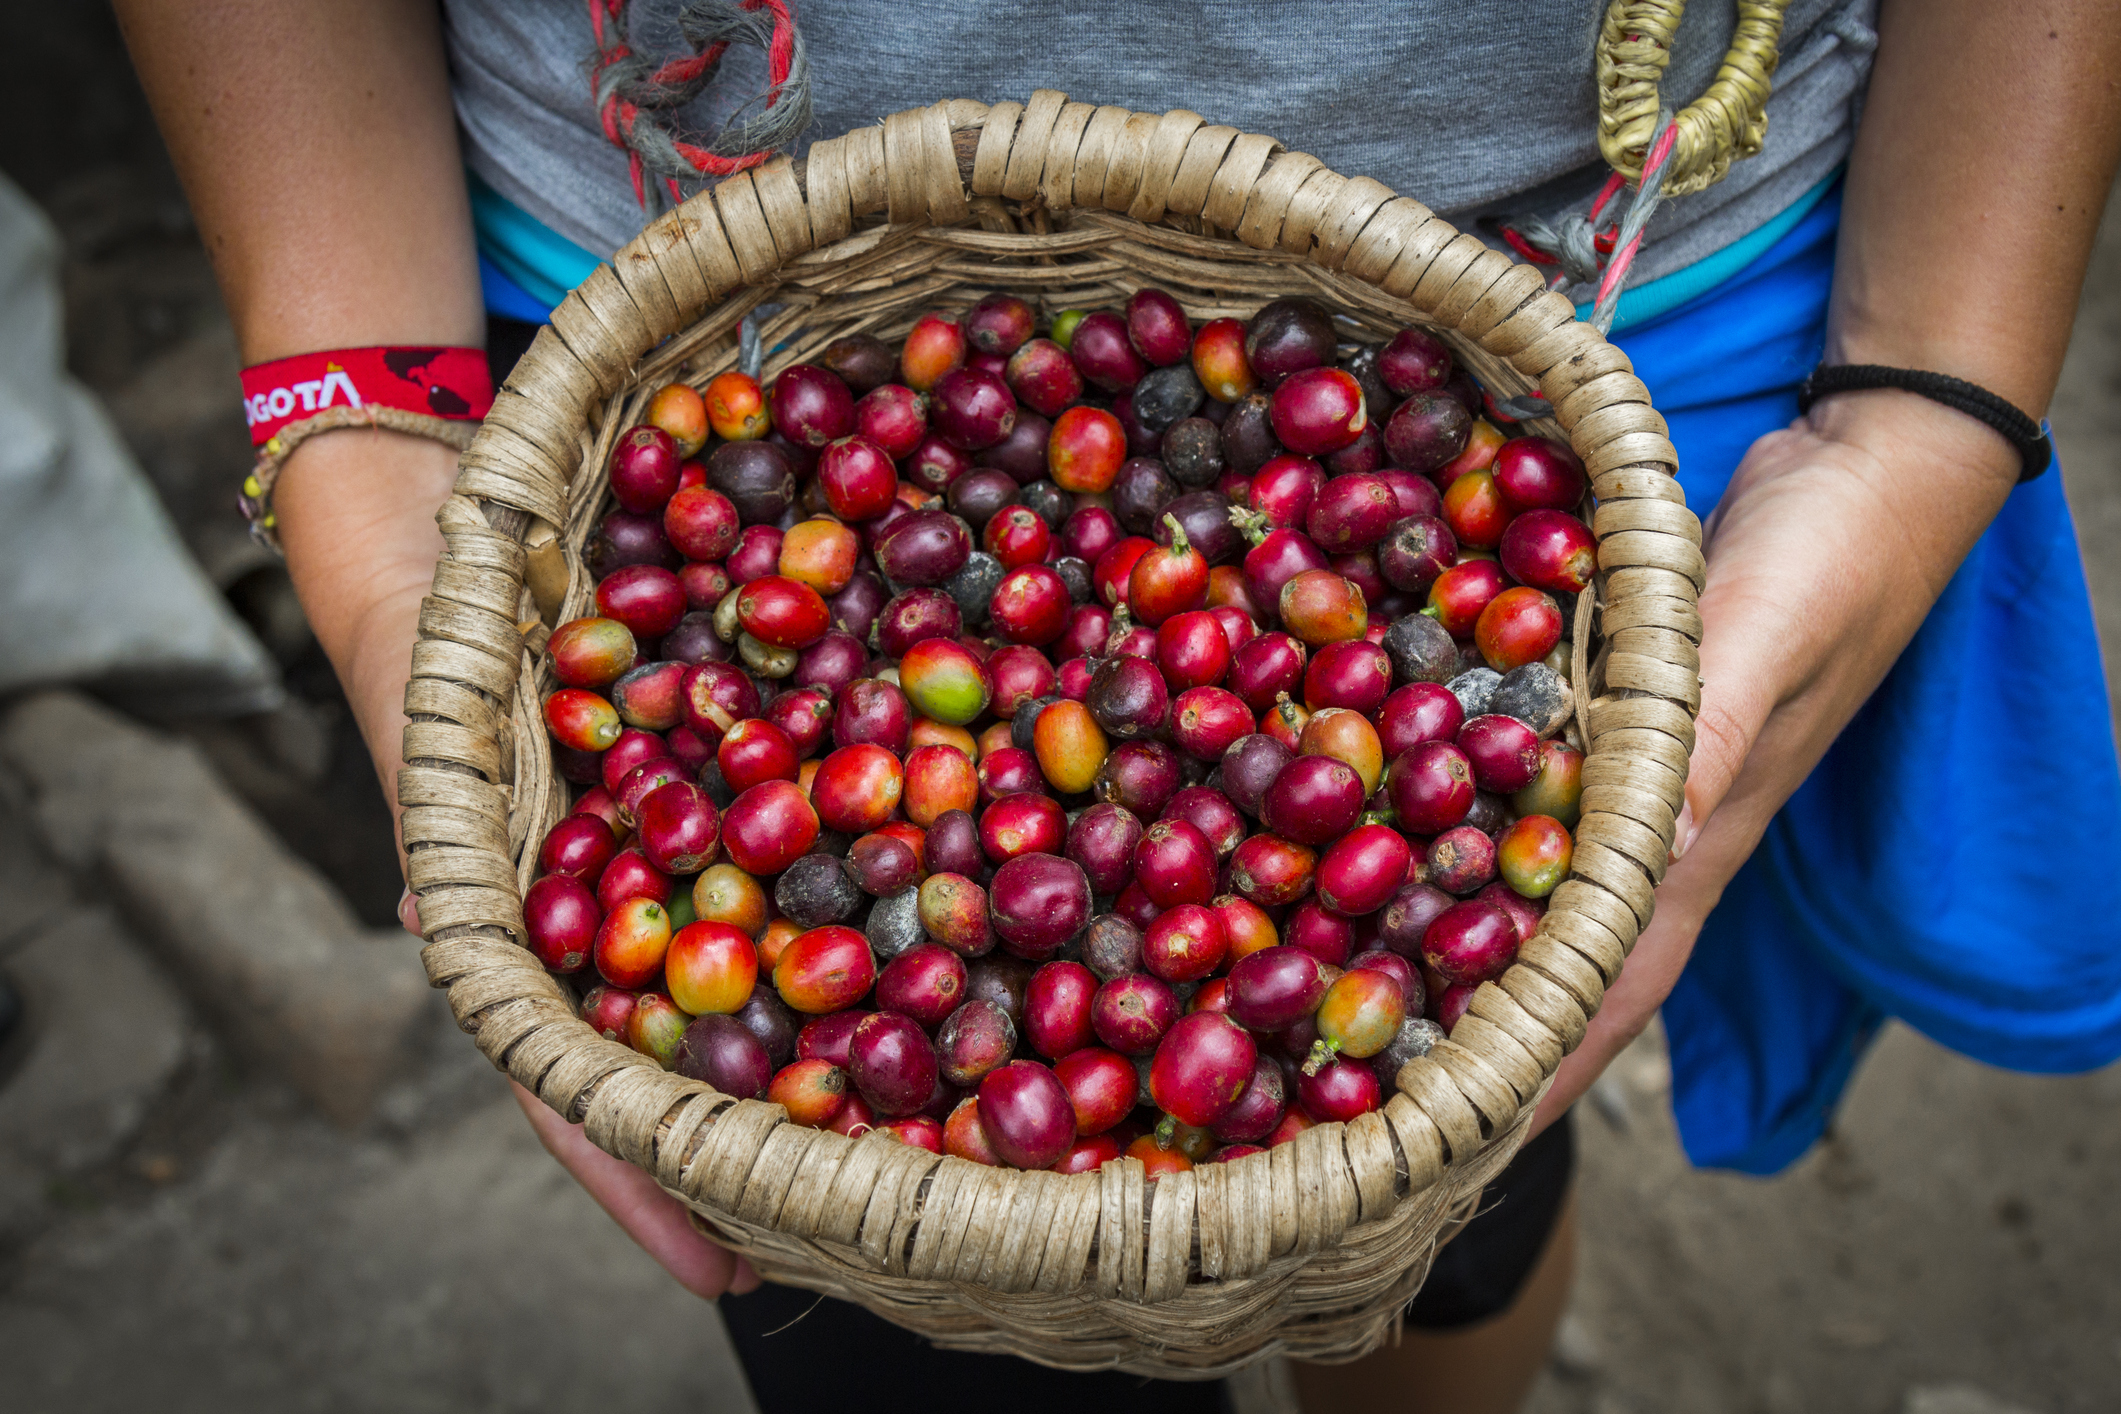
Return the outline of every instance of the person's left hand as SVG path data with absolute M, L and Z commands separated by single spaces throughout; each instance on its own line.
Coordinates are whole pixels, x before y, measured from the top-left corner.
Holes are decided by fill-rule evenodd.
M 1754 443 L 1705 529 L 1707 580 L 1700 598 L 1702 703 L 1672 864 L 1656 895 L 1656 911 L 1577 1049 L 1565 1059 L 1534 1120 L 1534 1133 L 1559 1116 L 1645 1027 L 1676 983 L 1707 916 L 1772 819 L 1887 673 L 2015 483 L 2016 458 L 2002 438 L 1970 419 L 1910 394 L 1883 391 L 1824 398 L 1807 417 Z
M 598 1148 L 588 1137 L 584 1126 L 568 1122 L 512 1078 L 510 1089 L 542 1145 L 636 1244 L 649 1254 L 686 1289 L 709 1301 L 725 1293 L 741 1295 L 757 1288 L 763 1281 L 746 1260 L 722 1248 L 692 1227 L 683 1204 L 662 1189 L 649 1173 Z M 417 937 L 420 933 L 414 897 L 408 889 L 400 896 L 400 924 Z
M 662 1189 L 649 1173 L 596 1147 L 581 1125 L 569 1123 L 523 1086 L 511 1080 L 511 1089 L 543 1146 L 560 1163 L 634 1242 L 650 1254 L 680 1285 L 708 1301 L 727 1293 L 740 1295 L 757 1288 L 763 1281 L 746 1260 L 713 1242 L 692 1227 L 683 1204 Z

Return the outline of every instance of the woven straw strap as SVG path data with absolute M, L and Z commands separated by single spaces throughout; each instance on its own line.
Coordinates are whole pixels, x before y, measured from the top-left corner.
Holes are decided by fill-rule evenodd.
M 1767 131 L 1766 103 L 1778 61 L 1778 44 L 1788 0 L 1738 0 L 1736 28 L 1730 48 L 1707 90 L 1674 118 L 1677 135 L 1664 189 L 1668 197 L 1699 191 L 1720 182 L 1733 161 L 1759 154 Z M 1633 182 L 1639 180 L 1660 112 L 1659 84 L 1671 59 L 1671 44 L 1685 9 L 1685 0 L 1613 0 L 1605 15 L 1596 49 L 1600 151 L 1609 165 Z
M 1383 186 L 1185 111 L 1144 115 L 1041 91 L 1024 103 L 953 102 L 907 111 L 726 181 L 661 217 L 564 300 L 500 391 L 440 518 L 447 547 L 424 610 L 407 698 L 403 831 L 433 979 L 484 1053 L 611 1152 L 643 1166 L 770 1276 L 855 1299 L 950 1346 L 1014 1352 L 1052 1364 L 1197 1378 L 1276 1352 L 1350 1359 L 1387 1337 L 1434 1249 L 1514 1150 L 1561 1057 L 1576 1044 L 1654 905 L 1693 740 L 1700 532 L 1675 481 L 1675 452 L 1631 365 L 1538 276 Z M 593 587 L 581 559 L 603 499 L 607 452 L 660 384 L 678 377 L 698 386 L 736 362 L 738 324 L 764 304 L 765 377 L 852 331 L 896 337 L 930 307 L 960 307 L 991 288 L 1027 290 L 1052 307 L 1112 305 L 1151 283 L 1174 291 L 1195 318 L 1247 313 L 1281 294 L 1320 298 L 1370 340 L 1412 321 L 1435 328 L 1497 393 L 1541 392 L 1554 410 L 1536 429 L 1568 438 L 1592 473 L 1608 644 L 1584 668 L 1585 785 L 1575 867 L 1514 967 L 1481 989 L 1450 1039 L 1403 1068 L 1383 1112 L 1316 1128 L 1268 1152 L 1149 1183 L 1138 1161 L 1072 1176 L 987 1169 L 873 1136 L 859 1141 L 790 1124 L 780 1106 L 722 1096 L 592 1032 L 517 937 L 541 834 L 566 806 L 538 706 L 553 679 L 536 651 L 546 623 L 586 610 Z M 541 585 L 539 556 L 565 564 Z

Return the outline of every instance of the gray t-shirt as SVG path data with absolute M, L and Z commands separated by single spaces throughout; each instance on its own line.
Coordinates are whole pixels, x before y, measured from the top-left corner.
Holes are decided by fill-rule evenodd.
M 870 0 L 797 0 L 813 76 L 816 119 L 805 140 L 832 136 L 906 108 L 954 97 L 1025 100 L 1037 87 L 1144 111 L 1189 108 L 1215 122 L 1272 135 L 1347 175 L 1368 175 L 1491 239 L 1476 217 L 1582 210 L 1607 174 L 1597 148 L 1594 45 L 1607 0 L 1500 0 L 1483 6 L 1415 0 L 957 0 L 918 6 Z M 592 108 L 586 64 L 594 46 L 584 0 L 444 0 L 455 97 L 470 167 L 501 194 L 569 240 L 607 257 L 654 216 L 635 201 L 626 154 L 606 140 Z M 1667 202 L 1654 221 L 1630 281 L 1638 284 L 1705 258 L 1781 213 L 1846 159 L 1869 65 L 1875 0 L 1793 0 L 1786 19 L 1764 150 L 1707 191 Z M 1706 88 L 1732 38 L 1734 0 L 1695 0 L 1679 29 L 1662 94 L 1675 111 Z M 732 47 L 717 79 L 684 116 L 696 132 L 713 133 L 736 105 L 765 88 L 763 54 Z M 630 22 L 635 49 L 656 58 L 677 53 L 676 0 L 633 0 Z

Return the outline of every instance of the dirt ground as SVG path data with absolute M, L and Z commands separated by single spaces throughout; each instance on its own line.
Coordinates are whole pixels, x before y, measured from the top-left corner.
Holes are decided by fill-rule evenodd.
M 421 1043 L 367 1125 L 334 1130 L 285 1087 L 235 1062 L 101 898 L 40 857 L 14 802 L 0 791 L 0 959 L 33 999 L 30 1034 L 0 1058 L 0 1337 L 10 1411 L 571 1410 L 616 1400 L 637 1411 L 747 1411 L 751 1405 L 713 1311 L 676 1291 L 541 1154 L 494 1074 L 436 1004 Z M 1828 1142 L 1771 1181 L 1690 1170 L 1678 1150 L 1667 1103 L 1668 1072 L 1654 1035 L 1627 1054 L 1582 1114 L 1584 1248 L 1571 1316 L 1530 1407 L 1537 1414 L 2081 1414 L 2121 1408 L 2121 1224 L 2110 1196 L 2121 1165 L 2121 1072 L 2040 1079 L 1984 1069 L 1895 1027 L 1866 1060 Z M 0 167 L 44 205 L 65 235 L 72 368 L 109 403 L 194 551 L 286 665 L 297 705 L 271 723 L 180 724 L 231 784 L 375 926 L 389 923 L 397 886 L 380 800 L 328 676 L 275 569 L 250 548 L 228 504 L 246 458 L 232 343 L 205 261 L 99 6 L 31 18 L 18 7 L 0 36 L 38 81 L 0 86 Z M 2096 259 L 2054 420 L 2113 680 L 2121 637 L 2121 212 L 2115 210 Z M 64 120 L 47 99 L 63 87 L 90 117 Z

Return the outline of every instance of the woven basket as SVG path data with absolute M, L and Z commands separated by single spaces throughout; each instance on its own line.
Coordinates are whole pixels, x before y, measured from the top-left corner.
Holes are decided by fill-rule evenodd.
M 1649 918 L 1680 804 L 1697 703 L 1699 523 L 1685 507 L 1665 426 L 1627 362 L 1541 280 L 1411 200 L 1190 112 L 1139 114 L 1040 91 L 1027 104 L 956 101 L 908 111 L 721 184 L 661 217 L 565 300 L 508 379 L 439 516 L 447 540 L 414 654 L 399 801 L 429 974 L 486 1055 L 612 1153 L 642 1166 L 769 1278 L 853 1300 L 948 1347 L 1017 1354 L 1052 1366 L 1205 1379 L 1275 1352 L 1325 1362 L 1356 1358 L 1387 1338 L 1443 1241 L 1520 1144 L 1534 1105 Z M 921 314 L 1004 289 L 1042 298 L 1049 308 L 1110 306 L 1149 283 L 1173 292 L 1196 319 L 1249 313 L 1278 295 L 1317 297 L 1373 339 L 1410 322 L 1435 328 L 1488 386 L 1505 395 L 1539 391 L 1594 478 L 1603 646 L 1589 658 L 1592 594 L 1580 596 L 1576 683 L 1588 755 L 1572 878 L 1555 892 L 1540 932 L 1431 1056 L 1408 1064 L 1383 1112 L 1311 1129 L 1266 1153 L 1149 1182 L 1131 1159 L 1079 1176 L 991 1169 L 870 1134 L 859 1140 L 791 1124 L 778 1105 L 723 1096 L 591 1031 L 562 987 L 516 942 L 539 839 L 567 807 L 539 710 L 554 682 L 540 652 L 548 625 L 588 612 L 593 588 L 580 552 L 603 505 L 608 447 L 665 381 L 704 382 L 735 363 L 739 321 L 761 305 L 767 376 L 852 331 L 899 335 Z

